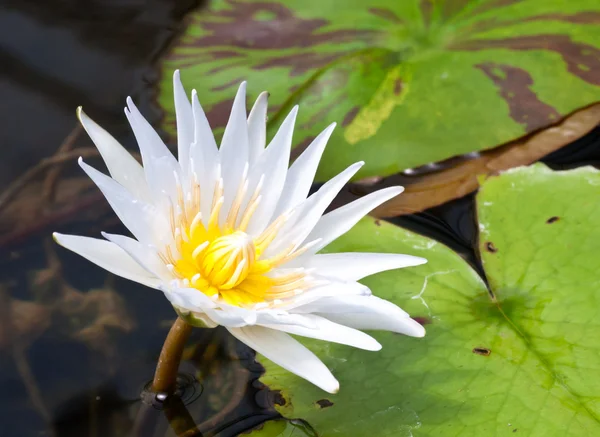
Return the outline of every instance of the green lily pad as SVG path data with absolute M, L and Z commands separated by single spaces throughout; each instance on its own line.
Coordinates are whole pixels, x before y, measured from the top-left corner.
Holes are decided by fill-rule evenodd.
M 489 287 L 461 257 L 443 245 L 395 226 L 368 218 L 327 248 L 332 251 L 374 251 L 407 253 L 428 258 L 427 265 L 378 274 L 365 280 L 375 294 L 399 304 L 413 315 L 428 322 L 426 338 L 417 339 L 386 332 L 374 332 L 384 349 L 376 353 L 313 340 L 302 340 L 330 367 L 342 385 L 339 394 L 331 395 L 260 357 L 267 370 L 261 380 L 273 390 L 279 390 L 286 401 L 279 409 L 284 417 L 306 420 L 321 437 L 338 436 L 472 436 L 495 435 L 558 436 L 600 436 L 600 283 L 600 172 L 590 168 L 555 173 L 540 164 L 508 172 L 485 181 L 476 199 L 480 230 L 480 250 Z
M 320 437 L 306 424 L 301 421 L 287 420 L 282 420 L 278 419 L 263 423 L 254 431 L 248 434 L 243 434 L 245 435 L 265 437 L 276 437 L 280 436 L 291 437 Z
M 271 92 L 270 134 L 295 103 L 301 105 L 295 138 L 299 150 L 332 121 L 340 123 L 326 151 L 317 178 L 326 180 L 353 162 L 366 160 L 360 176 L 384 175 L 469 152 L 491 148 L 550 125 L 576 109 L 600 100 L 600 3 L 596 0 L 549 1 L 545 0 L 348 0 L 341 2 L 322 0 L 213 0 L 207 8 L 190 15 L 187 29 L 160 61 L 159 102 L 166 112 L 164 128 L 175 131 L 171 75 L 179 67 L 185 86 L 196 88 L 214 129 L 225 126 L 237 84 L 246 79 L 252 99 L 265 89 Z

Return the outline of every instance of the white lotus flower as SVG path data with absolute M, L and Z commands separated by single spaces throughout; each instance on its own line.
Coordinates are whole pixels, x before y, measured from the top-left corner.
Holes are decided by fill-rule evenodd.
M 336 392 L 340 385 L 326 366 L 313 353 L 288 334 L 315 338 L 375 351 L 382 347 L 376 340 L 358 329 L 382 329 L 417 337 L 424 336 L 424 328 L 396 305 L 371 295 L 370 289 L 356 281 L 378 272 L 425 263 L 422 258 L 399 254 L 355 253 L 317 254 L 319 250 L 346 232 L 369 211 L 402 192 L 401 186 L 380 190 L 324 215 L 325 209 L 363 163 L 354 164 L 325 184 L 315 194 L 308 195 L 322 152 L 336 124 L 328 126 L 288 169 L 293 129 L 298 109 L 294 107 L 266 148 L 267 93 L 260 94 L 247 119 L 245 104 L 246 84 L 241 83 L 219 149 L 194 90 L 190 104 L 176 71 L 174 79 L 179 161 L 175 158 L 129 98 L 125 112 L 141 150 L 143 167 L 109 134 L 79 110 L 80 121 L 100 151 L 112 178 L 79 161 L 80 166 L 98 186 L 117 215 L 135 238 L 104 233 L 105 240 L 54 233 L 57 242 L 114 274 L 163 291 L 178 313 L 192 323 L 212 327 L 223 325 L 237 338 L 272 361 L 329 392 Z

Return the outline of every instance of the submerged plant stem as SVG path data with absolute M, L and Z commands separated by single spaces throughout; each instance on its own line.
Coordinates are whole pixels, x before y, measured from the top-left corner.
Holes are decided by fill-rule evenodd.
M 152 385 L 152 390 L 157 393 L 165 393 L 172 394 L 175 390 L 178 370 L 183 352 L 185 344 L 192 330 L 192 326 L 188 324 L 182 319 L 179 316 L 171 328 L 164 343 L 156 369 Z

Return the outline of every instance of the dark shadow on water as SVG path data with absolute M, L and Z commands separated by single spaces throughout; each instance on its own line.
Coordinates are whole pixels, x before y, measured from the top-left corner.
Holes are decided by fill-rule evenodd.
M 566 146 L 544 157 L 541 161 L 556 170 L 565 170 L 583 166 L 590 165 L 600 168 L 600 125 L 588 134 Z
M 162 343 L 175 314 L 161 293 L 110 275 L 83 259 L 53 244 L 50 231 L 99 236 L 100 231 L 124 232 L 102 198 L 83 178 L 73 159 L 61 172 L 68 180 L 65 186 L 56 184 L 45 205 L 40 205 L 39 191 L 43 186 L 26 187 L 7 207 L 0 223 L 0 291 L 4 310 L 0 333 L 0 435 L 10 437 L 48 436 L 113 437 L 132 435 L 143 389 L 151 378 Z M 133 150 L 134 140 L 122 111 L 126 96 L 131 94 L 152 123 L 160 116 L 149 102 L 148 84 L 155 82 L 153 63 L 180 27 L 186 13 L 204 2 L 197 0 L 157 0 L 152 2 L 97 0 L 83 3 L 73 0 L 24 1 L 7 0 L 0 11 L 0 85 L 1 111 L 0 191 L 42 159 L 53 155 L 76 125 L 75 108 L 82 105 L 87 113 Z M 277 415 L 256 380 L 261 371 L 252 352 L 222 329 L 194 331 L 181 370 L 205 391 L 200 397 L 187 391 L 182 395 L 186 410 L 204 435 L 233 436 Z M 174 435 L 168 422 L 177 423 L 182 407 L 152 411 L 153 431 L 143 437 Z M 80 148 L 92 146 L 86 135 L 78 135 L 70 148 Z M 102 165 L 92 157 L 93 165 Z M 32 206 L 27 199 L 36 199 Z

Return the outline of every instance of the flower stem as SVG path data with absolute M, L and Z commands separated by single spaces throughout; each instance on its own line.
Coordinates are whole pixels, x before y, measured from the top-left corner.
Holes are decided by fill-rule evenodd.
M 164 343 L 156 369 L 152 385 L 152 390 L 156 393 L 163 393 L 172 394 L 176 388 L 177 375 L 185 344 L 192 330 L 192 326 L 188 324 L 182 319 L 179 316 L 171 328 Z

